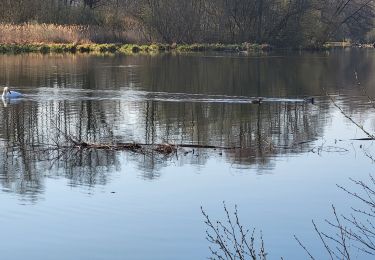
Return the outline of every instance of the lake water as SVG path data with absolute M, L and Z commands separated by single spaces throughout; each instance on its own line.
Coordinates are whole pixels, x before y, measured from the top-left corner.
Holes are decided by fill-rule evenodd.
M 334 204 L 339 213 L 350 214 L 350 207 L 362 205 L 340 189 L 335 184 L 352 188 L 349 178 L 368 180 L 374 166 L 372 157 L 375 153 L 373 141 L 352 140 L 368 136 L 343 115 L 327 96 L 327 92 L 342 110 L 372 134 L 375 130 L 375 109 L 367 96 L 375 98 L 375 51 L 354 49 L 314 53 L 270 53 L 261 55 L 213 54 L 137 56 L 31 55 L 0 55 L 0 83 L 25 94 L 21 100 L 4 101 L 0 105 L 0 228 L 1 232 L 0 259 L 206 259 L 210 254 L 201 206 L 213 220 L 225 220 L 223 200 L 231 213 L 238 206 L 240 221 L 244 226 L 262 233 L 269 259 L 307 259 L 307 255 L 292 236 L 297 236 L 318 259 L 328 259 L 312 224 L 312 218 L 323 231 L 330 232 L 324 219 L 334 219 L 330 205 Z M 80 149 L 72 147 L 69 138 L 92 144 L 106 144 L 121 143 L 207 145 L 236 149 L 179 148 L 176 154 L 168 156 L 149 150 L 143 153 L 105 149 Z M 254 97 L 263 97 L 263 104 L 251 104 Z M 302 101 L 306 97 L 315 97 L 314 103 Z M 354 250 L 361 260 L 367 258 Z M 355 71 L 361 84 L 356 83 Z

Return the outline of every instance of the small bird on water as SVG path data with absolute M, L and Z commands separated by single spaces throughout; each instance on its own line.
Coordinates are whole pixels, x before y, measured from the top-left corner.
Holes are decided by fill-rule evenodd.
M 309 97 L 311 98 L 304 98 L 304 101 L 309 103 L 314 104 L 315 100 L 314 97 Z
M 261 104 L 263 99 L 262 98 L 258 98 L 253 100 L 250 102 L 253 104 Z

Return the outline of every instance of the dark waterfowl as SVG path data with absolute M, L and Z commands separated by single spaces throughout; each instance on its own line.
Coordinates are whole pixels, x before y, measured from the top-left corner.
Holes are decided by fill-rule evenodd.
M 253 104 L 261 104 L 263 99 L 262 98 L 258 98 L 253 100 L 250 102 Z
M 311 97 L 307 98 L 304 98 L 304 101 L 309 103 L 314 104 L 315 99 L 313 98 L 315 97 Z

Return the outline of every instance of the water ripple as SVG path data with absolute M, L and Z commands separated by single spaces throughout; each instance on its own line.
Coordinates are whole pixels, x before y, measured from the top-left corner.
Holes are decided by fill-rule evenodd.
M 27 99 L 38 102 L 41 101 L 66 100 L 72 101 L 87 100 L 100 100 L 98 101 L 107 100 L 115 100 L 136 101 L 140 102 L 145 101 L 174 102 L 223 103 L 248 104 L 260 98 L 258 97 L 235 96 L 221 95 L 211 95 L 203 94 L 181 93 L 157 92 L 140 91 L 124 89 L 120 90 L 96 90 L 84 89 L 66 88 L 62 89 L 48 88 L 39 88 L 37 93 L 25 94 L 23 99 Z M 270 97 L 261 97 L 262 102 L 305 102 L 305 99 L 301 98 L 292 98 Z

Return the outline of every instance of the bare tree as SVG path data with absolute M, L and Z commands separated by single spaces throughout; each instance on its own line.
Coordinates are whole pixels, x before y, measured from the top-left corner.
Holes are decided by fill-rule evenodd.
M 336 34 L 343 36 L 358 38 L 365 35 L 363 33 L 368 31 L 372 28 L 373 24 L 374 15 L 373 0 L 330 0 L 328 1 L 318 0 L 312 3 L 312 9 L 320 12 L 320 21 L 322 22 L 323 26 L 319 36 L 319 41 L 323 43 L 335 37 Z M 346 31 L 346 34 L 342 33 Z
M 374 14 L 373 0 L 206 0 L 52 0 L 0 0 L 0 22 L 11 23 L 18 23 L 33 22 L 63 24 L 91 24 L 123 30 L 129 27 L 129 20 L 141 27 L 146 37 L 150 42 L 185 43 L 241 43 L 245 42 L 256 43 L 268 43 L 279 46 L 321 46 L 329 40 L 348 38 L 358 41 L 365 39 L 367 33 L 373 28 Z

